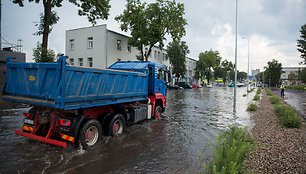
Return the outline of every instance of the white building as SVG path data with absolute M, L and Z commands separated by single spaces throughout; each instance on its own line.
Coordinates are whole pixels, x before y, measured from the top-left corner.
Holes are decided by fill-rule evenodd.
M 99 68 L 104 68 L 108 67 L 117 61 L 137 61 L 136 56 L 141 54 L 136 48 L 128 45 L 128 41 L 129 37 L 125 35 L 112 31 L 107 29 L 107 25 L 99 25 L 97 26 L 85 27 L 66 31 L 65 50 L 65 55 L 69 56 L 68 61 L 71 65 L 82 66 L 94 67 Z M 167 56 L 166 50 L 155 46 L 152 49 L 148 60 L 154 62 L 160 63 L 166 65 L 171 71 L 172 69 L 168 59 L 166 58 Z M 186 58 L 186 64 L 187 70 L 186 75 L 190 80 L 194 75 L 196 61 L 190 58 Z M 149 48 L 145 47 L 143 51 L 147 52 Z

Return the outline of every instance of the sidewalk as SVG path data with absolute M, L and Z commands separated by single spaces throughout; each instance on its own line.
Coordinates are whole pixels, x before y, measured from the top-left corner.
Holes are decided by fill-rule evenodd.
M 306 118 L 306 90 L 302 91 L 296 90 L 285 89 L 285 96 L 283 97 L 280 96 L 280 89 L 278 88 L 270 88 L 273 92 L 273 93 L 281 98 L 284 102 L 293 107 L 304 117 L 305 120 Z

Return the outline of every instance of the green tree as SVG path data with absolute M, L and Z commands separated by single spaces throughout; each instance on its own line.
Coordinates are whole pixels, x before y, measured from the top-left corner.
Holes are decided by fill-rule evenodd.
M 89 21 L 93 24 L 96 24 L 96 20 L 99 19 L 106 19 L 108 18 L 110 5 L 109 4 L 109 0 L 67 0 L 70 2 L 75 5 L 79 7 L 78 14 L 81 16 L 87 16 Z M 51 18 L 52 20 L 52 9 L 56 7 L 61 7 L 64 0 L 28 0 L 29 2 L 33 2 L 38 3 L 42 2 L 44 7 L 43 19 L 41 23 L 42 27 L 41 30 L 39 25 L 39 30 L 37 34 L 41 33 L 40 32 L 43 27 L 42 33 L 43 37 L 42 38 L 42 54 L 43 56 L 47 56 L 48 44 L 48 39 L 50 31 L 50 26 L 52 23 Z M 22 7 L 24 6 L 24 1 L 26 0 L 13 0 L 13 3 L 17 4 Z
M 219 66 L 221 59 L 220 55 L 219 57 L 219 52 L 217 51 L 209 50 L 211 51 L 206 51 L 199 54 L 199 61 L 197 61 L 196 66 L 196 77 L 201 78 L 205 77 L 209 84 L 209 81 L 212 76 L 212 70 Z
M 45 24 L 45 20 L 44 15 L 42 12 L 40 15 L 40 20 L 39 22 L 35 22 L 36 24 L 34 25 L 38 27 L 38 31 L 33 34 L 39 36 L 42 35 L 43 35 L 44 28 Z M 50 34 L 53 29 L 53 26 L 58 22 L 60 18 L 58 17 L 56 12 L 55 11 L 51 11 L 50 21 L 50 25 L 49 32 Z
M 256 75 L 255 76 L 258 81 L 260 81 L 264 80 L 264 72 L 261 72 Z
M 223 81 L 226 82 L 227 76 L 227 74 L 225 70 L 222 66 L 217 66 L 216 68 L 215 66 L 214 73 L 213 74 L 215 79 L 222 78 L 223 78 Z
M 305 23 L 302 27 L 301 25 L 301 31 L 300 29 L 301 34 L 300 38 L 302 39 L 297 40 L 297 45 L 299 48 L 297 49 L 301 54 L 300 58 L 301 57 L 303 59 L 305 59 L 300 63 L 305 64 L 306 64 L 306 25 Z
M 189 52 L 188 45 L 187 47 L 186 42 L 182 41 L 181 42 L 177 41 L 174 41 L 170 43 L 169 44 L 167 47 L 167 53 L 170 63 L 173 67 L 173 72 L 171 73 L 175 74 L 176 77 L 184 77 L 184 76 L 186 72 L 186 63 L 185 65 L 186 59 L 186 54 L 190 53 Z
M 288 80 L 297 80 L 298 79 L 298 75 L 292 72 L 288 75 Z
M 237 79 L 240 80 L 248 78 L 247 77 L 247 73 L 242 71 L 238 71 L 237 74 Z
M 115 20 L 122 24 L 120 26 L 122 31 L 131 31 L 131 36 L 128 41 L 129 45 L 136 47 L 141 53 L 138 59 L 147 61 L 150 54 L 154 45 L 159 43 L 160 48 L 164 46 L 163 42 L 166 38 L 167 34 L 171 36 L 173 40 L 180 40 L 181 37 L 185 35 L 186 32 L 184 27 L 187 23 L 186 19 L 183 17 L 185 13 L 184 10 L 184 4 L 173 1 L 167 0 L 158 0 L 154 3 L 146 4 L 148 3 L 141 3 L 140 0 L 127 0 L 126 8 L 121 15 L 117 16 Z M 144 46 L 149 46 L 148 50 L 144 52 Z
M 269 64 L 264 68 L 266 69 L 264 73 L 265 73 L 265 81 L 269 83 L 271 86 L 275 86 L 275 85 L 279 84 L 280 78 L 282 71 L 282 64 L 277 61 L 278 60 L 273 59 L 270 63 L 270 61 L 266 64 Z
M 223 78 L 223 81 L 226 82 L 230 79 L 229 74 L 230 76 L 230 72 L 234 70 L 234 66 L 232 62 L 230 61 L 225 60 L 221 62 L 220 66 L 217 66 L 214 70 L 214 75 L 215 79 L 219 78 Z
M 306 83 L 306 68 L 303 68 L 301 71 L 299 68 L 298 76 L 298 80 L 301 80 L 303 82 L 301 83 Z
M 41 44 L 38 41 L 37 46 L 37 47 L 33 49 L 33 58 L 35 62 L 54 62 L 55 58 L 55 53 L 54 51 L 49 49 L 48 51 L 47 49 L 46 56 L 42 56 L 43 49 Z

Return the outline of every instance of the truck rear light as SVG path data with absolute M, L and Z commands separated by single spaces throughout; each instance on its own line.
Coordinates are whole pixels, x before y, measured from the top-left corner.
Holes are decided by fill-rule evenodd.
M 31 119 L 31 114 L 27 113 L 23 113 L 23 114 L 26 118 Z
M 70 120 L 66 120 L 60 119 L 60 125 L 63 126 L 68 126 L 68 128 L 71 124 Z

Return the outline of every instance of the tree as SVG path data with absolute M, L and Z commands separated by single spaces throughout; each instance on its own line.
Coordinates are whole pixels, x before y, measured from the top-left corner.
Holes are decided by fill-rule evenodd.
M 279 84 L 280 77 L 282 72 L 282 64 L 277 61 L 278 60 L 273 59 L 272 61 L 267 63 L 268 65 L 264 68 L 266 69 L 264 73 L 265 75 L 265 80 L 267 83 L 268 81 L 270 85 L 274 86 L 278 84 Z
M 148 61 L 148 57 L 150 54 L 154 45 L 159 43 L 160 48 L 164 46 L 163 42 L 166 38 L 165 39 L 166 35 L 170 35 L 173 40 L 180 40 L 181 37 L 185 35 L 186 32 L 184 26 L 187 25 L 186 19 L 183 17 L 184 13 L 184 4 L 173 1 L 167 0 L 158 0 L 154 3 L 146 4 L 148 3 L 141 3 L 140 0 L 127 0 L 126 8 L 121 15 L 117 16 L 115 20 L 122 24 L 120 26 L 122 31 L 126 31 L 131 30 L 131 36 L 129 39 L 128 44 L 135 47 L 139 50 L 141 54 L 138 58 L 140 60 L 144 60 Z M 144 52 L 144 46 L 149 46 L 148 50 Z
M 45 24 L 44 15 L 42 12 L 40 15 L 40 20 L 39 22 L 35 22 L 37 23 L 34 25 L 38 27 L 38 31 L 33 34 L 39 36 L 42 35 L 43 35 L 44 28 Z M 58 22 L 60 18 L 58 17 L 56 12 L 55 11 L 51 11 L 50 21 L 50 25 L 49 32 L 50 34 L 53 29 L 53 26 Z
M 214 74 L 214 78 L 216 79 L 221 78 L 223 78 L 223 81 L 226 82 L 227 76 L 227 74 L 225 70 L 222 66 L 218 66 L 214 69 L 214 73 L 212 74 Z
M 258 81 L 263 81 L 264 79 L 264 72 L 261 72 L 256 75 L 255 76 Z
M 175 74 L 176 77 L 184 77 L 184 76 L 186 72 L 186 63 L 185 65 L 186 59 L 186 54 L 190 53 L 189 52 L 188 45 L 187 47 L 186 42 L 182 41 L 181 42 L 177 41 L 174 41 L 170 43 L 169 44 L 167 47 L 167 53 L 170 63 L 173 67 L 173 72 L 171 73 Z
M 298 80 L 301 80 L 303 82 L 301 83 L 306 83 L 306 68 L 303 68 L 301 71 L 299 68 L 298 75 Z
M 33 58 L 35 62 L 54 62 L 55 58 L 55 53 L 54 51 L 49 49 L 46 53 L 46 56 L 42 56 L 43 48 L 42 50 L 42 46 L 38 41 L 37 46 L 37 48 L 34 48 L 33 51 Z
M 288 80 L 293 81 L 298 79 L 298 75 L 292 72 L 288 75 Z
M 214 69 L 220 64 L 221 58 L 219 55 L 219 52 L 217 51 L 209 50 L 211 51 L 206 51 L 199 54 L 199 61 L 197 61 L 196 66 L 196 76 L 200 78 L 202 78 L 205 76 L 209 84 L 209 81 L 212 76 L 212 69 Z
M 96 20 L 99 19 L 106 19 L 108 18 L 110 5 L 109 4 L 109 0 L 70 0 L 68 1 L 79 7 L 78 14 L 81 16 L 87 16 L 89 21 L 93 24 L 96 24 Z M 55 7 L 61 7 L 62 5 L 63 0 L 27 0 L 30 2 L 40 3 L 42 1 L 44 8 L 43 18 L 43 22 L 40 24 L 43 25 L 42 36 L 43 34 L 42 41 L 42 56 L 47 56 L 48 44 L 48 39 L 50 31 L 50 25 L 52 24 L 51 20 L 52 14 L 52 9 Z M 26 0 L 13 0 L 13 3 L 17 4 L 22 7 L 24 6 L 24 1 Z M 41 31 L 39 26 L 39 30 L 38 33 L 42 32 Z
M 214 70 L 214 75 L 215 79 L 219 78 L 223 78 L 223 81 L 226 82 L 229 80 L 229 73 L 234 70 L 234 66 L 232 62 L 230 61 L 225 60 L 223 61 L 222 61 L 220 66 L 217 66 Z
M 301 53 L 301 55 L 300 57 L 303 59 L 305 59 L 300 63 L 305 64 L 306 64 L 306 25 L 305 23 L 302 27 L 301 25 L 301 31 L 300 29 L 301 35 L 301 39 L 297 40 L 297 46 L 300 48 L 296 49 Z

